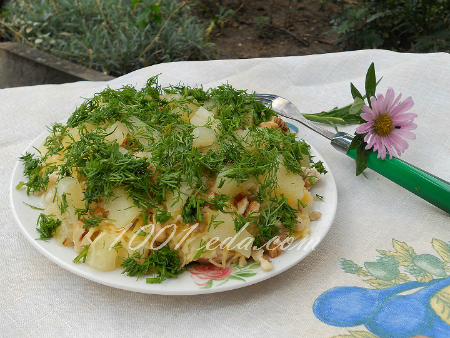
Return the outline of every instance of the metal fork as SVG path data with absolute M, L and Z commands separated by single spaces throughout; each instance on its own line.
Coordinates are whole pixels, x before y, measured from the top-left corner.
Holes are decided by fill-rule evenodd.
M 450 183 L 421 169 L 399 159 L 395 158 L 382 160 L 378 158 L 376 152 L 370 152 L 368 156 L 367 167 L 371 169 L 441 209 L 450 214 Z M 356 160 L 356 150 L 349 150 L 353 136 L 344 132 L 340 132 L 334 133 L 313 123 L 305 118 L 295 106 L 292 102 L 282 97 L 272 94 L 256 94 L 257 100 L 269 106 L 277 113 L 282 116 L 296 121 L 325 137 L 331 141 L 331 145 L 336 149 L 350 157 Z
M 293 103 L 286 99 L 277 95 L 271 94 L 257 94 L 256 96 L 259 101 L 264 103 L 269 106 L 280 115 L 296 121 L 302 124 L 330 140 L 333 147 L 343 153 L 346 154 L 353 138 L 353 136 L 344 132 L 339 132 L 335 133 L 323 128 L 308 120 L 304 117 Z

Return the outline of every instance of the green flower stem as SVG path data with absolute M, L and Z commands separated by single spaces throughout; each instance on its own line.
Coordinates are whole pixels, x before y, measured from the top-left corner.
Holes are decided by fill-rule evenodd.
M 303 114 L 303 116 L 309 120 L 322 123 L 329 123 L 331 122 L 335 124 L 347 124 L 346 121 L 341 118 L 335 117 L 324 116 L 319 114 Z

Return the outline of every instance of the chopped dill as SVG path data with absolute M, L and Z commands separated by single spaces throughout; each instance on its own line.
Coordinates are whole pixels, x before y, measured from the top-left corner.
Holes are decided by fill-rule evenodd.
M 194 258 L 194 261 L 198 260 L 203 253 L 206 253 L 210 251 L 206 249 L 207 242 L 202 239 L 200 241 L 199 248 Z
M 84 264 L 86 262 L 86 258 L 89 250 L 90 245 L 85 245 L 84 244 L 83 249 L 80 254 L 75 257 L 73 261 L 74 263 L 78 263 L 81 259 Z
M 52 238 L 56 233 L 57 228 L 62 224 L 61 220 L 53 218 L 54 215 L 46 215 L 43 213 L 41 213 L 38 218 L 37 221 L 37 226 L 36 230 L 40 235 L 39 240 L 44 240 L 46 241 Z
M 212 215 L 212 216 L 208 225 L 207 230 L 209 231 L 212 225 L 213 228 L 217 228 L 219 225 L 224 223 L 224 221 L 216 221 L 216 218 L 220 215 Z
M 316 168 L 318 172 L 322 174 L 326 174 L 327 172 L 326 167 L 325 169 L 323 162 L 321 161 L 319 161 L 315 163 L 311 166 L 315 168 Z
M 154 274 L 152 278 L 147 278 L 147 283 L 160 283 L 169 277 L 174 277 L 175 279 L 181 270 L 180 262 L 180 258 L 177 252 L 171 249 L 167 246 L 165 246 L 156 251 L 153 251 L 144 259 L 141 254 L 136 252 L 124 260 L 121 265 L 124 269 L 122 274 L 126 274 L 129 276 L 136 276 L 138 280 L 143 274 L 150 272 Z
M 114 249 L 117 253 L 119 249 L 123 248 L 122 242 L 120 241 L 116 243 L 115 244 L 112 248 L 111 246 L 111 249 Z
M 91 228 L 99 226 L 100 223 L 104 218 L 98 215 L 92 215 L 89 217 L 84 217 L 83 220 L 84 223 L 83 228 Z
M 23 202 L 24 204 L 35 210 L 39 210 L 43 211 L 45 209 L 38 207 L 34 206 L 27 203 Z
M 316 194 L 315 196 L 316 196 L 318 200 L 323 201 L 324 201 L 324 197 L 320 195 Z
M 168 220 L 170 220 L 172 216 L 171 216 L 170 212 L 160 208 L 158 208 L 156 213 L 155 216 L 155 221 L 161 223 L 161 224 L 165 224 Z
M 48 175 L 53 171 L 52 167 L 46 169 L 42 159 L 36 155 L 27 152 L 27 153 L 19 158 L 24 163 L 24 168 L 23 172 L 26 177 L 28 177 L 28 182 L 20 182 L 16 188 L 21 188 L 22 186 L 26 186 L 28 196 L 32 192 L 39 192 L 45 190 L 47 186 L 49 179 Z
M 65 213 L 67 209 L 69 206 L 67 200 L 67 193 L 62 193 L 61 196 L 61 203 L 59 204 L 59 208 L 61 212 L 61 214 Z
M 203 220 L 203 216 L 201 211 L 201 207 L 205 204 L 205 200 L 203 199 L 198 199 L 194 197 L 189 197 L 184 206 L 182 210 L 181 215 L 183 219 L 184 224 L 197 222 L 202 222 Z

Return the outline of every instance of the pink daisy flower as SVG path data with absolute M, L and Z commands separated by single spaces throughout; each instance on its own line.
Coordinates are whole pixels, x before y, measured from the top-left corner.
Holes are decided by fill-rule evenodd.
M 403 138 L 414 140 L 417 137 L 411 131 L 418 127 L 413 121 L 417 114 L 406 112 L 413 107 L 414 103 L 411 97 L 400 103 L 401 93 L 396 99 L 393 88 L 389 87 L 384 98 L 383 94 L 378 94 L 376 98 L 374 96 L 370 97 L 372 108 L 363 105 L 361 116 L 367 122 L 362 124 L 356 129 L 356 133 L 361 134 L 366 134 L 364 140 L 367 144 L 366 149 L 373 148 L 373 151 L 378 151 L 378 158 L 385 159 L 388 152 L 391 158 L 399 156 L 408 148 L 408 144 Z

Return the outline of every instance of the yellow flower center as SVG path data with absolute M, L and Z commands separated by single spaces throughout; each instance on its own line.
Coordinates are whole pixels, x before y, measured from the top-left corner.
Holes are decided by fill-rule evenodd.
M 391 132 L 393 128 L 393 122 L 391 117 L 386 113 L 382 113 L 376 117 L 374 124 L 374 129 L 375 133 L 383 137 L 389 135 Z

